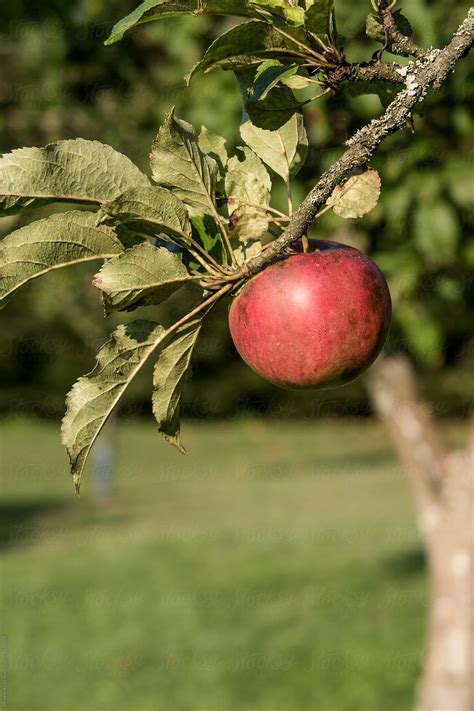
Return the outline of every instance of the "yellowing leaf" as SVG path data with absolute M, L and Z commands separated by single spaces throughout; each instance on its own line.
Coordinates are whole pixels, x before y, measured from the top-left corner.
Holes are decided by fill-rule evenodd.
M 376 206 L 380 194 L 381 182 L 378 172 L 372 169 L 368 169 L 364 173 L 357 175 L 351 177 L 343 184 L 336 187 L 330 197 L 327 201 L 327 205 L 331 207 L 336 214 L 343 218 L 359 218 L 369 212 Z
M 224 174 L 226 165 L 228 160 L 228 154 L 225 146 L 226 142 L 225 138 L 218 135 L 203 126 L 198 137 L 198 144 L 203 152 L 215 160 L 219 168 L 219 172 L 221 176 Z
M 237 155 L 229 160 L 225 182 L 226 194 L 228 198 L 228 208 L 230 219 L 230 234 L 242 241 L 258 238 L 266 232 L 269 220 L 264 208 L 270 203 L 271 181 L 267 171 L 262 162 L 254 152 L 246 147 L 242 149 L 243 161 Z
M 241 265 L 253 258 L 258 256 L 261 252 L 263 246 L 260 240 L 249 240 L 244 243 L 240 243 L 234 251 L 235 256 L 238 264 Z

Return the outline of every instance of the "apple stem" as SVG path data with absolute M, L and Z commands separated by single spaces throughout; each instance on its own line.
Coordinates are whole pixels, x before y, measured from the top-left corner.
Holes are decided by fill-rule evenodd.
M 327 205 L 317 213 L 316 214 L 314 220 L 315 218 L 315 220 L 319 218 L 324 214 L 331 209 L 332 209 L 332 205 Z M 342 196 L 342 191 L 341 194 Z

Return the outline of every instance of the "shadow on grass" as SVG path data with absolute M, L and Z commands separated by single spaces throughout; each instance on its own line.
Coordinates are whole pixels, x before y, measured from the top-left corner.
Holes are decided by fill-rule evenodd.
M 384 563 L 384 567 L 387 572 L 395 578 L 406 577 L 422 573 L 426 570 L 427 566 L 426 552 L 421 548 L 415 548 L 417 549 L 407 550 L 389 558 Z
M 71 507 L 70 502 L 61 500 L 27 501 L 14 501 L 0 505 L 0 550 L 4 551 L 17 546 L 28 545 L 34 542 L 39 536 L 42 528 L 41 519 L 45 516 L 62 512 Z

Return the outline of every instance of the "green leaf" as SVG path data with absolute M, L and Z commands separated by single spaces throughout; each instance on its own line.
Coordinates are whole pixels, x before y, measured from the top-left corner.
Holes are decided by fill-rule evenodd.
M 271 183 L 270 177 L 264 165 L 255 153 L 248 148 L 243 148 L 243 161 L 236 156 L 232 157 L 229 161 L 225 181 L 225 188 L 230 219 L 229 225 L 231 237 L 237 237 L 240 241 L 256 240 L 267 231 L 269 220 L 265 210 L 258 210 L 255 206 L 263 208 L 267 207 L 270 201 Z
M 77 491 L 79 491 L 83 469 L 90 450 L 101 429 L 115 406 L 129 384 L 155 350 L 162 346 L 169 332 L 157 323 L 141 320 L 120 325 L 111 336 L 110 340 L 102 346 L 97 356 L 96 365 L 90 373 L 80 378 L 73 386 L 67 397 L 67 411 L 62 423 L 62 441 L 68 452 L 73 480 Z
M 290 120 L 276 131 L 265 130 L 254 125 L 245 111 L 240 129 L 241 136 L 245 143 L 258 155 L 260 159 L 286 181 L 297 173 L 303 164 L 308 150 L 308 143 L 302 115 L 298 113 L 293 115 Z
M 133 188 L 125 192 L 114 200 L 102 206 L 98 213 L 98 223 L 114 226 L 121 225 L 126 225 L 135 230 L 154 236 L 163 233 L 180 243 L 187 241 L 191 234 L 191 227 L 188 215 L 182 201 L 168 189 L 156 186 L 150 186 L 141 188 Z
M 214 159 L 218 165 L 219 170 L 221 177 L 224 175 L 225 167 L 227 163 L 228 157 L 227 151 L 225 146 L 226 142 L 226 139 L 214 133 L 203 126 L 198 137 L 198 142 L 201 149 L 204 153 Z
M 253 124 L 259 128 L 270 131 L 276 131 L 286 124 L 296 113 L 300 112 L 300 103 L 296 101 L 291 90 L 286 86 L 280 86 L 274 88 L 272 92 L 266 96 L 266 98 L 254 103 L 250 102 L 246 104 L 246 110 L 249 117 Z
M 82 211 L 74 211 L 54 215 L 34 222 L 13 232 L 0 241 L 0 300 L 5 299 L 31 279 L 41 276 L 51 270 L 87 261 L 112 257 L 123 252 L 124 247 L 118 237 L 109 227 L 95 225 L 96 213 Z
M 392 298 L 396 305 L 403 298 L 412 298 L 413 294 L 419 283 L 420 278 L 425 270 L 425 266 L 413 246 L 412 241 L 404 241 L 399 248 L 384 252 L 377 252 L 377 264 L 384 274 L 388 281 Z
M 284 2 L 283 13 L 284 17 L 287 19 L 289 24 L 295 26 L 303 26 L 305 19 L 305 13 L 303 8 L 296 5 L 293 5 L 287 2 Z
M 99 204 L 113 199 L 130 187 L 150 186 L 149 180 L 130 160 L 107 145 L 94 141 L 75 139 L 50 144 L 43 148 L 22 148 L 0 157 L 0 209 L 12 214 L 26 206 L 33 207 L 56 201 L 72 201 Z
M 361 217 L 370 211 L 376 206 L 380 194 L 381 184 L 380 178 L 376 170 L 369 169 L 363 173 L 351 177 L 343 184 L 336 187 L 326 204 L 332 207 L 333 211 L 342 218 L 357 218 Z
M 201 71 L 206 72 L 218 67 L 229 69 L 237 69 L 258 63 L 261 58 L 279 57 L 289 55 L 285 39 L 268 23 L 257 21 L 250 21 L 238 25 L 220 36 L 210 45 L 203 58 L 193 69 L 189 76 L 189 80 L 197 73 Z
M 288 122 L 295 113 L 300 113 L 300 103 L 297 102 L 291 90 L 286 86 L 282 85 L 274 88 L 271 93 L 267 93 L 266 97 L 256 101 L 253 101 L 255 91 L 254 76 L 255 78 L 254 68 L 249 68 L 235 72 L 243 98 L 245 110 L 253 124 L 258 127 L 270 131 L 274 131 L 281 128 L 284 124 Z
M 253 13 L 251 7 L 243 0 L 196 0 L 146 0 L 128 15 L 115 24 L 105 44 L 110 45 L 122 39 L 124 34 L 132 27 L 166 17 L 171 17 L 183 14 L 199 15 L 204 13 L 222 15 L 251 16 Z
M 439 266 L 450 262 L 456 253 L 459 237 L 459 225 L 455 211 L 447 202 L 439 201 L 433 203 L 429 202 L 419 205 L 414 215 L 414 242 L 430 266 Z
M 177 332 L 173 339 L 161 352 L 154 369 L 153 382 L 154 389 L 152 398 L 153 412 L 158 424 L 158 428 L 165 439 L 185 454 L 185 450 L 180 440 L 180 406 L 185 377 L 189 368 L 192 352 L 200 332 L 202 321 L 198 319 L 187 324 Z
M 203 246 L 203 247 L 219 264 L 227 264 L 227 256 L 226 249 L 224 245 L 221 233 L 214 219 L 208 215 L 196 215 L 191 218 L 192 232 L 194 240 Z
M 383 44 L 385 43 L 386 38 L 382 20 L 379 15 L 369 14 L 366 19 L 366 33 L 368 37 Z M 412 33 L 412 28 L 407 18 L 403 15 L 400 10 L 393 11 L 393 16 L 397 29 L 404 35 L 409 37 Z M 389 40 L 386 48 L 391 49 L 391 44 Z
M 215 215 L 215 188 L 218 171 L 217 162 L 202 150 L 195 132 L 191 125 L 176 118 L 173 109 L 165 119 L 153 144 L 150 156 L 150 160 L 153 178 L 156 182 L 170 190 L 191 209 L 192 214 L 204 213 Z
M 432 315 L 428 312 L 425 305 L 414 302 L 412 298 L 409 302 L 402 301 L 398 305 L 395 313 L 397 321 L 399 322 L 409 343 L 411 350 L 417 359 L 424 364 L 432 366 L 439 365 L 442 351 L 443 341 L 443 333 L 439 321 L 435 320 Z
M 474 192 L 472 184 L 472 161 L 468 158 L 456 157 L 452 158 L 445 164 L 442 175 L 454 202 L 461 208 L 468 210 L 473 206 L 474 200 Z
M 105 41 L 104 45 L 109 45 L 121 40 L 123 37 L 126 31 L 137 25 L 147 21 L 147 12 L 149 18 L 150 11 L 158 7 L 163 4 L 163 0 L 145 0 L 145 2 L 141 3 L 137 8 L 116 23 L 113 27 L 109 36 Z M 150 17 L 148 21 L 154 18 Z
M 387 228 L 387 232 L 392 236 L 398 237 L 403 237 L 409 227 L 411 220 L 409 216 L 409 212 L 413 202 L 414 194 L 409 184 L 403 180 L 397 185 L 391 185 L 390 189 L 382 193 L 383 206 Z
M 275 14 L 279 16 L 283 16 L 287 21 L 289 25 L 298 27 L 304 25 L 305 14 L 304 9 L 296 4 L 292 4 L 289 0 L 251 0 L 251 4 L 269 10 L 271 14 Z
M 158 248 L 153 246 L 147 241 L 126 251 L 117 257 L 106 262 L 94 278 L 93 283 L 103 294 L 104 305 L 108 313 L 114 310 L 121 311 L 129 311 L 141 306 L 161 303 L 186 282 L 192 279 L 179 257 L 163 247 Z
M 308 8 L 306 12 L 305 25 L 306 29 L 316 34 L 323 34 L 331 36 L 331 17 L 333 10 L 334 0 L 315 0 Z
M 252 88 L 252 92 L 248 94 L 248 101 L 252 103 L 265 98 L 269 92 L 280 82 L 292 76 L 297 72 L 299 67 L 295 64 L 289 65 L 283 65 L 277 60 L 267 60 L 261 63 L 257 70 Z

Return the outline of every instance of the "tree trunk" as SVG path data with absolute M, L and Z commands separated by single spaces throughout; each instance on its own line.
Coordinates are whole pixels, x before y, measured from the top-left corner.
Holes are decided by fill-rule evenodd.
M 366 382 L 373 407 L 387 425 L 398 454 L 403 464 L 415 498 L 418 521 L 427 551 L 431 586 L 431 599 L 425 665 L 417 696 L 417 711 L 474 711 L 473 679 L 474 599 L 474 578 L 473 573 L 474 551 L 474 495 L 473 442 L 463 451 L 446 452 L 426 405 L 420 397 L 412 368 L 405 357 L 392 358 L 381 357 L 368 373 Z

